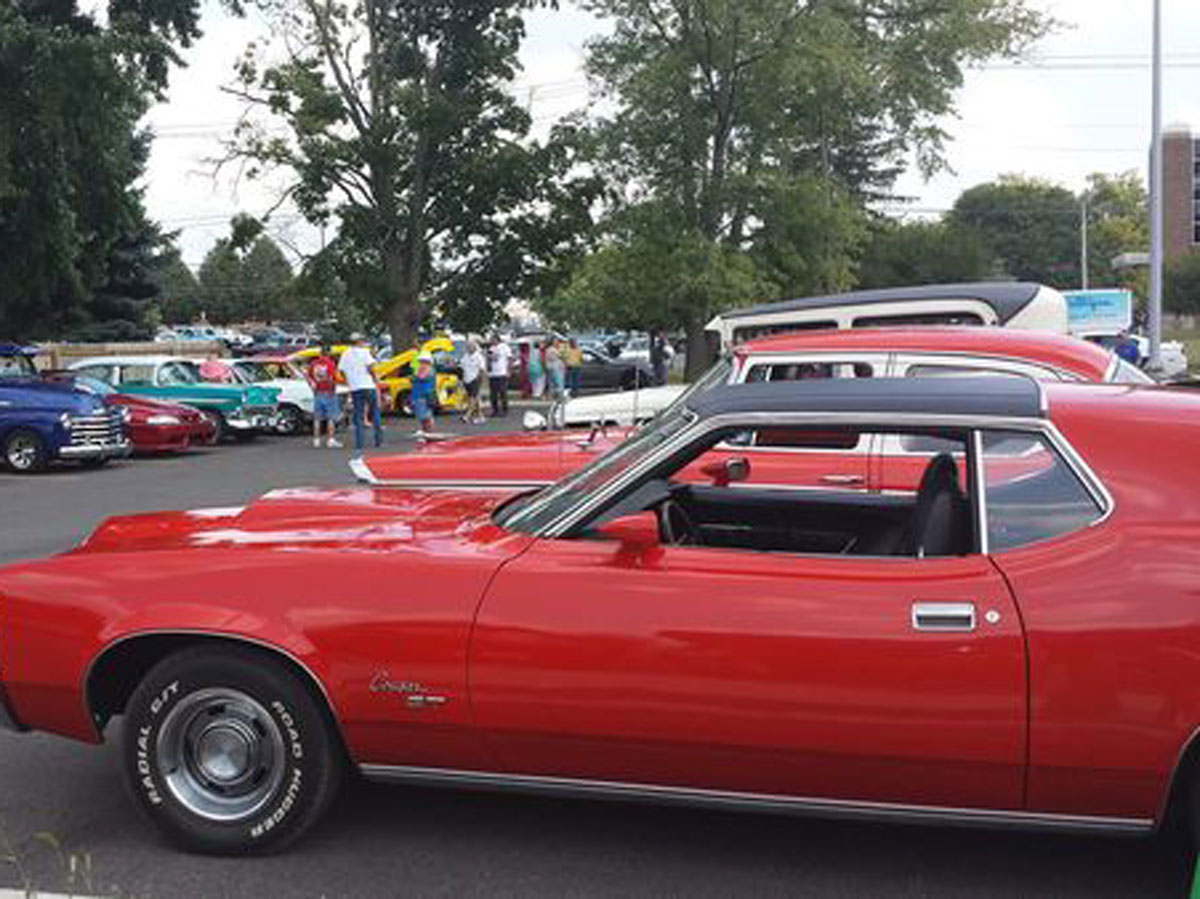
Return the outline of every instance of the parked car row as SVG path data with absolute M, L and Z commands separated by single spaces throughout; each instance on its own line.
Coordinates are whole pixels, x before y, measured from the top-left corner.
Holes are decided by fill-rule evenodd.
M 167 356 L 109 356 L 80 359 L 63 370 L 39 371 L 33 361 L 37 348 L 7 343 L 0 345 L 0 457 L 7 468 L 19 472 L 37 471 L 55 462 L 77 462 L 92 468 L 134 453 L 180 452 L 194 446 L 215 444 L 227 437 L 249 439 L 260 433 L 277 430 L 281 421 L 280 389 L 249 383 L 216 384 L 203 381 L 194 360 Z

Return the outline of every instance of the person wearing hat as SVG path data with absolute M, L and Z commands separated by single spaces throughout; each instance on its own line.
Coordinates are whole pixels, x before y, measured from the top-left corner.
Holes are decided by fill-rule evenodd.
M 436 392 L 436 377 L 434 359 L 431 353 L 424 351 L 418 354 L 412 380 L 410 399 L 414 415 L 418 424 L 417 438 L 424 441 L 434 429 L 433 408 Z

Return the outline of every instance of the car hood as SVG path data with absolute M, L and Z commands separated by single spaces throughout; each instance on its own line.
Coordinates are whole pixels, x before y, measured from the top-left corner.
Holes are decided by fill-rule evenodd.
M 625 440 L 627 431 L 613 428 L 592 437 L 585 431 L 543 431 L 482 435 L 432 442 L 413 452 L 370 456 L 352 461 L 351 467 L 358 478 L 365 483 L 453 488 L 464 485 L 491 485 L 517 487 L 549 483 L 576 469 Z
M 635 419 L 641 421 L 649 418 L 673 402 L 686 389 L 686 385 L 667 385 L 655 387 L 574 398 L 567 401 L 561 412 L 564 424 L 581 424 L 601 420 L 615 421 L 621 424 L 629 424 Z
M 177 417 L 190 417 L 198 412 L 193 408 L 183 404 L 149 398 L 149 397 L 118 393 L 106 395 L 104 399 L 107 405 L 117 405 L 127 407 L 133 410 L 140 410 L 150 414 L 162 414 L 173 415 Z
M 349 488 L 303 488 L 272 491 L 247 506 L 132 515 L 112 518 L 103 523 L 74 553 L 122 552 L 195 548 L 304 550 L 333 548 L 365 552 L 421 550 L 433 553 L 451 553 L 464 546 L 520 551 L 531 538 L 494 526 L 490 513 L 514 491 L 460 493 L 409 491 L 355 487 Z
M 0 379 L 0 402 L 10 408 L 47 409 L 64 411 L 80 415 L 94 414 L 104 408 L 97 398 L 66 383 L 28 378 Z

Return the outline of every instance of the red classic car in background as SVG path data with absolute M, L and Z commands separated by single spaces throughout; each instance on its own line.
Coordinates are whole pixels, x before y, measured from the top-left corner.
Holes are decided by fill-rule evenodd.
M 212 445 L 216 443 L 217 431 L 215 424 L 193 407 L 118 392 L 111 385 L 99 379 L 68 372 L 55 372 L 48 377 L 58 380 L 71 380 L 76 387 L 101 397 L 107 406 L 120 406 L 126 410 L 125 430 L 133 445 L 133 452 L 140 453 L 179 452 L 195 445 Z
M 879 377 L 909 378 L 973 374 L 1021 375 L 1044 381 L 1070 381 L 1154 383 L 1148 376 L 1111 353 L 1083 340 L 1051 333 L 975 327 L 927 327 L 808 331 L 749 341 L 682 393 L 678 403 L 721 384 L 765 381 Z M 351 460 L 351 469 L 363 483 L 397 486 L 460 487 L 470 484 L 530 486 L 548 483 L 590 461 L 624 439 L 629 429 L 613 427 L 603 429 L 533 432 L 460 438 L 430 443 L 414 452 L 373 456 Z M 866 484 L 867 455 L 862 455 L 862 470 L 852 474 Z
M 174 842 L 202 852 L 259 853 L 286 847 L 321 817 L 349 764 L 370 779 L 668 801 L 731 808 L 1128 833 L 1151 833 L 1173 807 L 1200 812 L 1200 602 L 1200 482 L 1180 464 L 1200 448 L 1200 395 L 1123 385 L 1065 385 L 995 378 L 833 379 L 716 387 L 673 409 L 582 469 L 543 490 L 426 491 L 368 487 L 278 490 L 245 507 L 114 517 L 67 555 L 0 568 L 0 717 L 7 724 L 98 743 L 113 716 L 122 716 L 121 763 L 137 804 Z M 911 446 L 920 476 L 812 486 L 811 462 L 859 446 Z M 756 483 L 754 469 L 774 465 L 772 483 Z

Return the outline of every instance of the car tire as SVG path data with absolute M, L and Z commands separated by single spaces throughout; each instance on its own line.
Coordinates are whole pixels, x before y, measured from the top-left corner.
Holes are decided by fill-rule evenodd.
M 49 458 L 44 440 L 34 431 L 22 428 L 11 431 L 4 440 L 3 449 L 3 461 L 12 470 L 19 473 L 28 473 L 40 471 L 47 466 Z
M 278 410 L 275 429 L 278 434 L 286 436 L 294 436 L 300 433 L 304 426 L 304 415 L 298 407 L 291 405 L 281 405 Z
M 168 840 L 189 851 L 222 855 L 260 855 L 280 851 L 296 841 L 319 820 L 336 795 L 344 772 L 344 755 L 327 713 L 304 683 L 284 665 L 256 651 L 232 647 L 199 647 L 172 654 L 153 668 L 138 685 L 126 707 L 121 760 L 125 781 L 139 809 Z
M 210 442 L 204 445 L 214 446 L 219 445 L 227 435 L 228 429 L 223 414 L 217 410 L 207 409 L 200 409 L 200 414 L 213 423 L 215 430 L 214 434 Z

